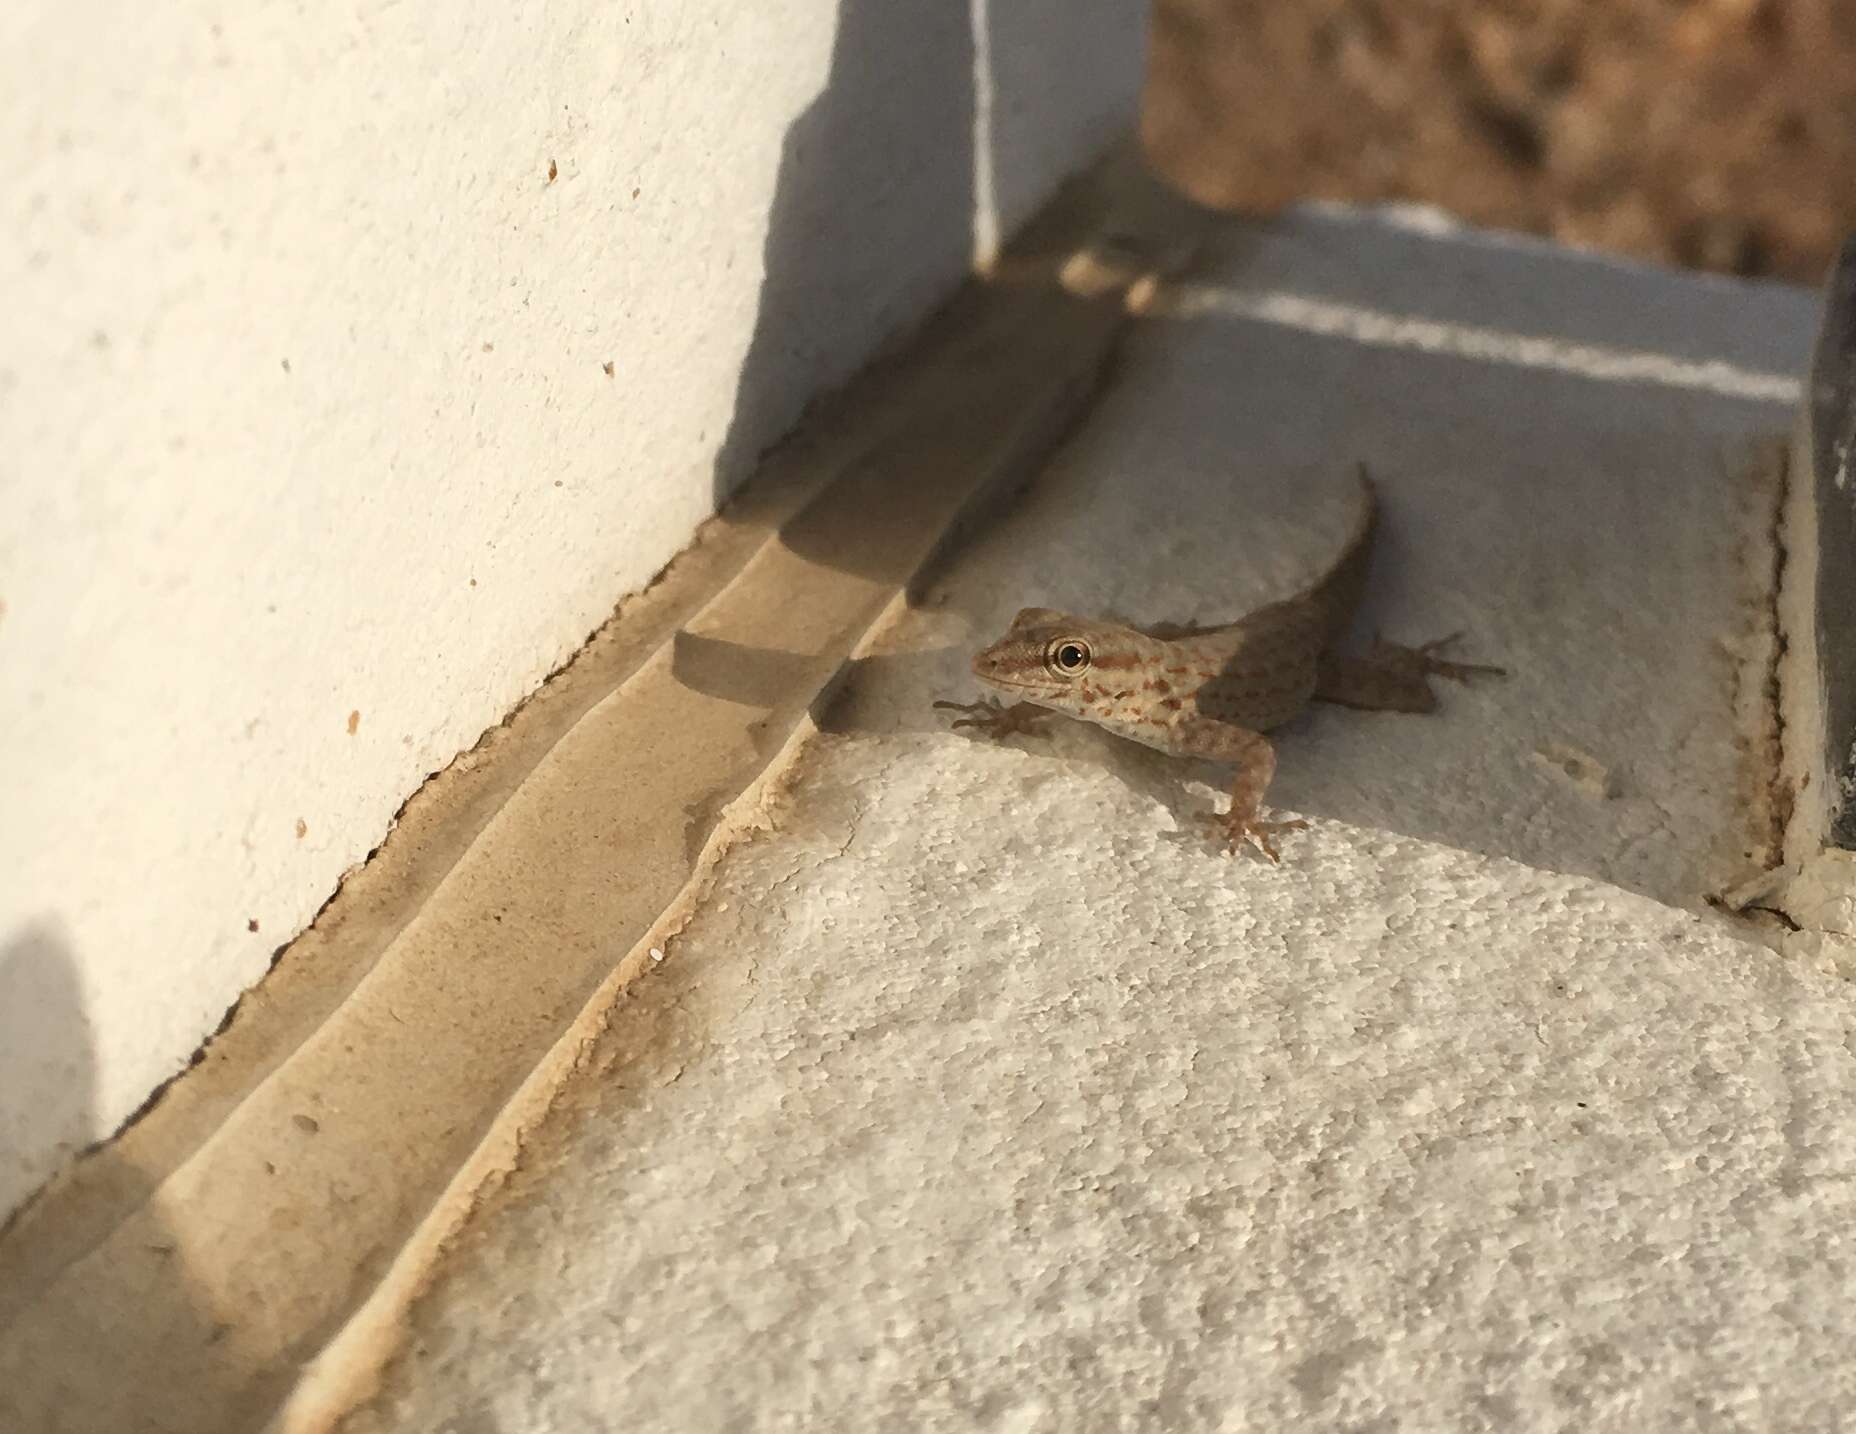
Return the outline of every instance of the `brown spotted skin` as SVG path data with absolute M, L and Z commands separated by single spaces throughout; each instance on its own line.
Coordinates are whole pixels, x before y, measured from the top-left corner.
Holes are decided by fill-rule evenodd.
M 983 684 L 1018 700 L 1014 705 L 935 703 L 964 715 L 953 725 L 977 727 L 992 734 L 1038 730 L 1033 724 L 1049 713 L 1063 713 L 1172 755 L 1230 763 L 1237 768 L 1230 811 L 1214 821 L 1230 851 L 1249 840 L 1275 861 L 1274 834 L 1306 823 L 1263 821 L 1259 811 L 1275 767 L 1275 750 L 1263 734 L 1291 719 L 1314 699 L 1373 709 L 1424 712 L 1436 706 L 1427 678 L 1434 675 L 1460 680 L 1501 669 L 1446 662 L 1434 655 L 1445 641 L 1413 649 L 1380 642 L 1363 658 L 1339 656 L 1330 650 L 1347 628 L 1361 595 L 1377 517 L 1374 487 L 1362 467 L 1360 516 L 1330 570 L 1301 592 L 1229 624 L 1211 628 L 1164 625 L 1141 629 L 1038 608 L 1021 609 L 1004 636 L 973 657 L 972 671 Z

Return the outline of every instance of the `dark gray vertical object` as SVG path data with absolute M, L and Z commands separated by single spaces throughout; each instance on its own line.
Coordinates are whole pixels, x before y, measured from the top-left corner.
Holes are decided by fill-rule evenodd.
M 1856 236 L 1846 241 L 1828 283 L 1822 322 L 1812 361 L 1809 391 L 1809 462 L 1819 541 L 1815 616 L 1818 659 L 1826 698 L 1826 774 L 1829 778 L 1830 840 L 1837 847 L 1856 851 Z

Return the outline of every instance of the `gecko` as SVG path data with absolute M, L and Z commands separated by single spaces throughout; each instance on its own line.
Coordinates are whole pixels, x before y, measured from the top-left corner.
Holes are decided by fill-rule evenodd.
M 983 685 L 1021 699 L 1006 707 L 992 696 L 975 703 L 934 702 L 934 707 L 960 713 L 952 727 L 973 727 L 995 737 L 1015 732 L 1039 733 L 1054 714 L 1077 718 L 1172 756 L 1230 764 L 1236 768 L 1228 811 L 1208 818 L 1230 854 L 1249 842 L 1277 863 L 1276 834 L 1306 828 L 1305 820 L 1264 820 L 1261 807 L 1276 767 L 1276 751 L 1268 735 L 1317 700 L 1368 710 L 1428 714 L 1438 705 L 1429 677 L 1465 682 L 1476 676 L 1506 676 L 1504 668 L 1450 661 L 1437 654 L 1461 638 L 1460 632 L 1413 648 L 1377 638 L 1365 655 L 1349 656 L 1336 651 L 1361 600 L 1378 518 L 1377 491 L 1365 464 L 1360 464 L 1358 513 L 1342 549 L 1326 570 L 1299 592 L 1223 625 L 1159 624 L 1143 627 L 1035 607 L 1019 610 L 1004 636 L 972 657 L 972 673 Z

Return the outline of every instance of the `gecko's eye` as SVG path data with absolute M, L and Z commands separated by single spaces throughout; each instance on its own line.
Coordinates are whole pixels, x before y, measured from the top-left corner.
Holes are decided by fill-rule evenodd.
M 1075 676 L 1086 669 L 1090 662 L 1089 648 L 1085 643 L 1072 639 L 1062 639 L 1053 644 L 1047 656 L 1047 662 L 1054 672 L 1066 676 Z

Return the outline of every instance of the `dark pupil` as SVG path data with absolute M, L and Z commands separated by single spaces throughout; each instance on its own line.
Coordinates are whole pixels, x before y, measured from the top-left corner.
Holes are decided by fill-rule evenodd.
M 1058 652 L 1058 665 L 1067 670 L 1073 670 L 1082 667 L 1087 659 L 1081 647 L 1075 644 L 1068 644 L 1061 647 Z

